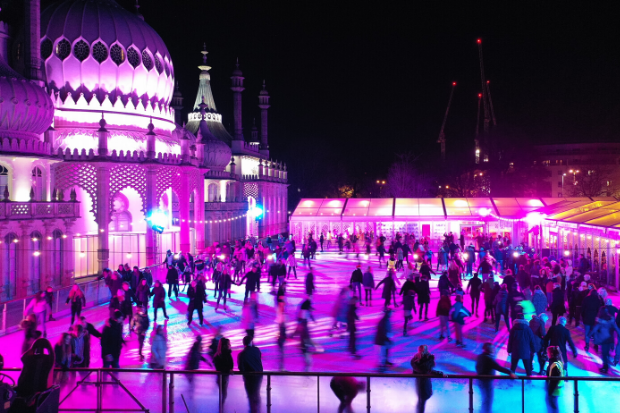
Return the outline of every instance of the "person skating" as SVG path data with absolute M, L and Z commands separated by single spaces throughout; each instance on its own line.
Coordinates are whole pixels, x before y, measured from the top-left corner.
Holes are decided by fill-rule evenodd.
M 250 336 L 244 336 L 243 341 L 244 349 L 238 354 L 237 363 L 238 368 L 241 373 L 259 373 L 263 372 L 262 357 L 260 349 L 254 346 Z M 260 392 L 263 376 L 260 374 L 243 374 L 244 385 L 249 403 L 250 413 L 256 413 L 260 412 L 261 401 Z
M 566 312 L 564 300 L 564 291 L 562 291 L 560 283 L 555 283 L 553 288 L 552 297 L 552 301 L 550 305 L 550 311 L 552 312 L 553 316 L 552 322 L 552 326 L 555 325 L 559 316 L 563 316 Z
M 465 308 L 462 301 L 463 297 L 459 295 L 455 295 L 455 302 L 451 308 L 450 313 L 450 317 L 453 324 L 455 330 L 456 340 L 456 346 L 459 347 L 464 348 L 465 346 L 463 339 L 462 329 L 465 322 L 465 317 L 471 316 L 471 312 Z
M 605 375 L 608 371 L 610 362 L 610 352 L 615 343 L 614 340 L 614 335 L 617 334 L 620 338 L 620 330 L 616 324 L 615 320 L 606 310 L 597 318 L 597 323 L 591 333 L 595 344 L 601 346 L 601 351 L 602 367 L 598 370 Z
M 589 342 L 592 336 L 591 333 L 595 325 L 597 316 L 602 303 L 596 290 L 593 288 L 583 300 L 582 305 L 582 320 L 585 327 L 585 351 L 589 353 Z
M 391 334 L 391 324 L 390 320 L 391 312 L 391 308 L 385 308 L 383 317 L 380 320 L 377 326 L 377 330 L 375 335 L 374 344 L 380 346 L 380 358 L 379 369 L 381 372 L 385 371 L 387 367 L 394 365 L 389 360 L 389 349 L 392 343 Z
M 434 355 L 429 352 L 427 345 L 420 345 L 417 352 L 412 359 L 410 364 L 411 364 L 413 371 L 412 373 L 418 375 L 424 375 L 421 377 L 416 377 L 416 390 L 418 397 L 418 402 L 416 408 L 416 413 L 424 413 L 425 411 L 426 402 L 432 397 L 433 393 L 431 377 L 434 376 L 438 376 L 449 377 L 441 371 L 433 370 L 436 364 Z
M 361 288 L 363 281 L 363 274 L 361 270 L 361 264 L 357 264 L 356 269 L 352 273 L 350 280 L 350 287 L 352 290 L 354 295 L 358 294 L 357 296 L 361 302 L 361 298 L 362 300 Z
M 165 335 L 165 331 L 163 325 L 158 325 L 155 330 L 155 333 L 151 345 L 151 352 L 150 356 L 149 367 L 153 369 L 164 369 L 166 363 L 167 341 Z
M 430 303 L 430 290 L 429 279 L 423 275 L 418 276 L 415 282 L 416 292 L 418 296 L 419 312 L 419 320 L 422 320 L 424 314 L 424 321 L 428 321 L 428 307 Z
M 413 319 L 412 310 L 415 312 L 415 295 L 414 290 L 408 289 L 404 294 L 403 299 L 404 319 L 403 332 L 403 336 L 407 336 L 408 334 L 407 326 L 409 321 Z M 403 290 L 400 291 L 403 293 Z
M 131 328 L 130 328 L 133 317 L 133 303 L 135 299 L 133 292 L 130 287 L 128 282 L 124 282 L 122 286 L 122 290 L 118 290 L 123 292 L 124 296 L 120 303 L 120 309 L 123 314 L 124 320 L 127 320 L 128 325 L 129 335 L 131 334 Z
M 136 304 L 144 309 L 146 312 L 148 309 L 150 297 L 150 288 L 146 279 L 144 278 L 140 280 L 137 288 L 135 298 L 136 296 Z
M 544 345 L 544 338 L 546 334 L 546 330 L 545 326 L 548 319 L 547 313 L 541 313 L 541 314 L 533 316 L 529 323 L 531 329 L 534 334 L 535 338 L 535 349 L 537 356 L 539 364 L 539 375 L 545 375 L 546 353 L 546 349 Z M 532 357 L 530 361 L 532 365 L 532 372 L 533 370 L 533 361 L 534 357 Z
M 246 274 L 240 281 L 237 285 L 241 285 L 245 279 L 247 280 L 245 289 L 244 302 L 247 301 L 248 297 L 250 293 L 256 291 L 260 292 L 260 280 L 261 274 L 259 270 L 259 266 L 255 264 L 252 266 L 251 271 Z
M 219 278 L 218 287 L 217 301 L 215 310 L 217 311 L 219 307 L 220 300 L 223 298 L 224 309 L 227 310 L 227 295 L 230 295 L 230 290 L 233 283 L 230 275 L 228 271 L 224 270 L 221 274 Z
M 372 269 L 369 265 L 366 272 L 363 275 L 363 282 L 365 293 L 365 306 L 372 306 L 372 291 L 375 287 L 374 275 L 373 274 Z
M 359 319 L 357 312 L 357 305 L 358 299 L 356 296 L 352 296 L 348 305 L 347 312 L 347 330 L 349 333 L 349 343 L 348 348 L 353 357 L 356 359 L 362 358 L 357 354 L 356 339 L 356 332 L 357 330 L 356 323 Z
M 532 298 L 532 304 L 534 305 L 536 314 L 541 314 L 545 312 L 548 306 L 547 298 L 545 293 L 544 293 L 539 285 L 534 286 L 534 292 Z
M 567 319 L 561 316 L 558 320 L 558 324 L 549 328 L 543 340 L 543 346 L 555 346 L 559 347 L 562 357 L 565 374 L 568 374 L 567 344 L 569 345 L 573 354 L 574 358 L 577 358 L 577 351 L 570 332 L 566 327 Z
M 296 270 L 297 264 L 296 259 L 294 253 L 290 253 L 286 259 L 286 263 L 288 268 L 287 273 L 287 279 L 290 278 L 291 270 L 293 271 L 294 277 L 296 280 L 297 278 Z
M 441 296 L 446 295 L 450 295 L 454 290 L 456 285 L 452 284 L 452 283 L 448 277 L 448 273 L 444 271 L 440 277 L 439 276 L 438 284 L 438 288 L 440 295 Z
M 36 318 L 35 327 L 38 326 L 42 328 L 43 335 L 44 339 L 47 335 L 46 324 L 46 314 L 47 308 L 46 293 L 43 291 L 39 291 L 31 300 L 24 310 L 24 319 L 31 309 L 32 310 L 35 318 Z
M 150 322 L 146 311 L 143 307 L 139 307 L 139 309 L 134 318 L 132 324 L 132 330 L 136 333 L 138 337 L 139 349 L 139 354 L 140 360 L 144 360 L 143 350 L 146 333 L 148 330 Z
M 507 368 L 501 366 L 494 358 L 494 349 L 492 343 L 484 343 L 482 347 L 483 351 L 477 358 L 475 367 L 477 375 L 484 376 L 494 376 L 496 371 L 509 375 L 511 378 L 515 379 L 516 375 Z M 493 379 L 482 378 L 477 380 L 482 396 L 482 400 L 481 413 L 492 413 L 492 409 L 494 396 L 494 388 Z
M 536 344 L 534 335 L 527 321 L 524 320 L 522 315 L 515 319 L 510 332 L 507 351 L 511 356 L 511 371 L 514 373 L 517 367 L 518 361 L 522 360 L 527 376 L 531 376 L 532 372 L 532 365 L 531 360 L 536 350 Z
M 546 382 L 547 390 L 547 403 L 549 408 L 548 412 L 553 413 L 559 412 L 558 403 L 558 399 L 561 394 L 563 386 L 563 381 L 560 379 L 556 379 L 556 377 L 564 377 L 567 373 L 564 364 L 564 360 L 560 349 L 556 346 L 551 346 L 548 348 L 549 366 L 547 370 L 547 375 L 550 379 Z M 560 325 L 558 325 L 551 327 L 554 328 Z
M 54 296 L 53 287 L 49 286 L 46 288 L 45 295 L 46 301 L 47 303 L 48 321 L 55 321 L 55 319 L 53 316 L 53 306 Z
M 449 319 L 450 312 L 452 307 L 450 296 L 442 295 L 439 300 L 437 306 L 436 315 L 439 319 L 440 323 L 440 334 L 438 338 L 439 340 L 443 340 L 445 338 L 444 331 L 447 333 L 447 339 L 449 343 L 452 340 L 450 336 Z
M 275 321 L 278 326 L 279 333 L 277 342 L 279 350 L 279 370 L 282 371 L 284 370 L 284 344 L 287 338 L 286 327 L 287 318 L 286 311 L 286 303 L 284 297 L 278 297 L 277 302 L 276 313 L 276 317 Z
M 382 281 L 377 284 L 375 290 L 379 288 L 382 284 L 384 285 L 382 295 L 382 297 L 385 301 L 384 308 L 387 309 L 389 305 L 396 288 L 394 279 L 391 271 L 386 271 L 386 275 Z M 396 302 L 394 307 L 397 307 Z
M 500 318 L 503 316 L 507 329 L 510 330 L 510 324 L 508 314 L 508 292 L 506 284 L 502 284 L 498 293 L 494 299 L 495 311 L 495 332 L 498 333 L 499 329 Z
M 113 316 L 107 320 L 102 332 L 101 343 L 101 348 L 103 364 L 103 368 L 119 368 L 119 360 L 122 347 L 125 343 L 123 336 L 123 313 L 119 310 L 115 310 Z
M 166 281 L 168 285 L 168 298 L 170 299 L 173 291 L 175 295 L 175 299 L 178 299 L 179 289 L 179 275 L 177 270 L 173 265 L 168 265 L 168 269 L 166 277 Z
M 202 355 L 202 335 L 197 335 L 195 340 L 190 349 L 186 357 L 185 370 L 191 371 L 199 369 L 200 361 L 207 362 L 208 364 L 208 360 Z M 193 384 L 194 374 L 188 374 L 187 378 L 191 385 Z
M 162 308 L 165 319 L 168 320 L 169 318 L 166 312 L 165 302 L 166 292 L 163 286 L 159 280 L 157 280 L 150 294 L 153 298 L 153 304 L 154 322 L 157 323 L 157 317 L 158 309 Z
M 197 311 L 199 319 L 200 325 L 202 326 L 204 322 L 203 313 L 204 303 L 208 302 L 207 301 L 206 296 L 206 290 L 202 287 L 202 283 L 199 283 L 195 280 L 190 283 L 187 293 L 189 300 L 187 312 L 187 324 L 188 326 L 192 323 L 193 319 L 193 315 L 194 311 Z

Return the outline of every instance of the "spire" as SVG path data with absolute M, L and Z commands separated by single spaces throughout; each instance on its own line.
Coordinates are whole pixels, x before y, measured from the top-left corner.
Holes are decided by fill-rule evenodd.
M 261 110 L 261 140 L 260 138 L 261 145 L 261 149 L 268 151 L 268 119 L 269 99 L 270 97 L 266 88 L 265 79 L 263 81 L 262 89 L 259 94 L 259 105 L 258 105 Z
M 139 9 L 140 9 L 139 0 L 136 0 L 135 9 L 135 13 L 140 19 L 144 21 L 144 17 L 143 16 L 140 12 Z
M 203 44 L 203 50 L 200 52 L 203 56 L 203 64 L 198 66 L 201 71 L 199 78 L 199 87 L 195 102 L 193 109 L 195 111 L 199 110 L 200 104 L 203 100 L 203 98 L 208 107 L 210 111 L 215 112 L 217 111 L 210 85 L 210 75 L 208 71 L 212 68 L 207 65 L 207 58 L 208 52 L 206 49 L 206 44 Z
M 175 121 L 178 125 L 182 123 L 183 97 L 180 91 L 178 80 L 175 85 L 175 90 L 172 99 L 171 106 L 175 111 Z
M 244 78 L 239 66 L 239 61 L 237 57 L 236 67 L 231 76 L 233 96 L 234 132 L 234 140 L 244 141 L 242 122 L 242 96 L 241 94 L 244 90 L 243 84 Z
M 202 142 L 213 140 L 217 140 L 217 138 L 213 135 L 208 126 L 206 119 L 206 114 L 208 106 L 205 102 L 204 96 L 202 102 L 198 105 L 200 110 L 201 118 L 199 125 L 198 132 Z

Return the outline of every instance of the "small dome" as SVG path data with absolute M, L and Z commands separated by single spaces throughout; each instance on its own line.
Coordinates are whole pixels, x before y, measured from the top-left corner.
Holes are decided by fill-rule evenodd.
M 203 166 L 215 171 L 223 171 L 230 162 L 232 155 L 232 150 L 228 145 L 214 136 L 210 131 L 206 121 L 203 119 L 200 123 L 197 134 L 196 141 L 204 144 L 204 157 Z
M 59 92 L 62 102 L 70 94 L 76 102 L 82 92 L 89 103 L 94 97 L 102 104 L 108 94 L 112 104 L 119 98 L 125 106 L 130 100 L 135 107 L 140 100 L 145 107 L 148 103 L 168 108 L 174 89 L 174 71 L 170 55 L 161 37 L 137 15 L 124 9 L 113 0 L 65 0 L 52 4 L 41 15 L 41 54 L 44 61 L 46 79 L 49 88 Z
M 53 121 L 54 107 L 51 99 L 42 88 L 19 75 L 8 66 L 0 55 L 0 137 L 28 139 L 36 139 L 49 128 Z

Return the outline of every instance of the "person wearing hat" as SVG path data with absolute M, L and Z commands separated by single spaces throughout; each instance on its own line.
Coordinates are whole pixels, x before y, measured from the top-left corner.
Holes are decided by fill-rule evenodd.
M 356 290 L 357 292 L 357 296 L 361 301 L 362 297 L 361 291 L 361 287 L 363 280 L 363 274 L 361 270 L 361 264 L 357 264 L 355 269 L 352 273 L 350 280 L 350 286 L 352 289 L 354 295 L 356 295 Z

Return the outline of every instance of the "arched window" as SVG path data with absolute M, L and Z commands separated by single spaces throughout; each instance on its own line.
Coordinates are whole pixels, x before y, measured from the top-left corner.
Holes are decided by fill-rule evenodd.
M 52 234 L 52 240 L 50 241 L 53 245 L 52 244 L 53 260 L 53 280 L 56 285 L 60 285 L 62 281 L 62 276 L 64 268 L 64 246 L 65 240 L 61 230 L 55 229 Z
M 5 190 L 8 186 L 9 178 L 9 172 L 7 168 L 1 165 L 0 166 L 0 199 L 4 199 L 4 194 Z
M 234 182 L 228 182 L 226 188 L 226 200 L 230 202 L 234 201 L 236 192 L 236 183 Z
M 30 235 L 30 247 L 28 252 L 30 255 L 30 271 L 31 269 L 30 279 L 32 284 L 31 287 L 31 291 L 36 292 L 41 288 L 40 282 L 41 278 L 41 255 L 42 235 L 37 231 L 33 231 Z
M 215 183 L 211 183 L 208 187 L 208 202 L 215 202 L 219 201 L 219 185 Z
M 18 236 L 14 233 L 10 233 L 4 237 L 3 257 L 4 263 L 4 273 L 3 275 L 5 287 L 5 297 L 8 299 L 15 297 L 16 293 L 17 269 L 17 248 Z
M 131 214 L 127 211 L 121 211 L 119 212 L 113 212 L 111 215 L 111 221 L 109 227 L 109 232 L 125 232 L 130 231 L 131 227 L 130 222 L 131 224 Z
M 35 167 L 32 171 L 32 187 L 34 191 L 34 201 L 41 201 L 43 198 L 43 191 L 44 187 L 42 170 L 39 167 Z

